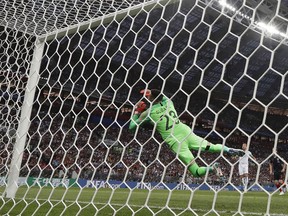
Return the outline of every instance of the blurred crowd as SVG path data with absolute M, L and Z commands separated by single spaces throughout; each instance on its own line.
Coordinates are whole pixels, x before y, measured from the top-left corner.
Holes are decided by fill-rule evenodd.
M 171 182 L 202 183 L 205 178 L 195 178 L 188 172 L 186 167 L 178 160 L 168 147 L 154 131 L 152 126 L 140 128 L 135 135 L 127 129 L 131 113 L 120 113 L 114 108 L 108 108 L 101 112 L 94 110 L 93 118 L 84 112 L 79 113 L 69 112 L 65 114 L 55 111 L 50 113 L 42 109 L 34 109 L 27 139 L 27 143 L 23 156 L 20 176 L 40 177 L 49 178 L 80 178 L 92 180 L 96 179 L 101 180 L 136 181 L 153 182 Z M 260 184 L 271 184 L 271 178 L 268 171 L 269 158 L 272 154 L 272 150 L 275 145 L 275 138 L 270 136 L 271 131 L 260 127 L 259 132 L 249 136 L 257 124 L 257 117 L 262 118 L 261 114 L 251 110 L 243 122 L 235 129 L 233 115 L 225 116 L 218 116 L 219 123 L 214 125 L 215 117 L 212 112 L 205 112 L 197 118 L 190 118 L 184 111 L 180 115 L 181 120 L 191 127 L 191 131 L 213 143 L 219 143 L 229 147 L 241 148 L 242 143 L 248 142 L 250 150 L 258 161 L 250 161 L 249 171 L 251 184 L 256 181 Z M 238 172 L 238 157 L 230 157 L 224 154 L 216 154 L 195 151 L 193 153 L 199 165 L 209 165 L 216 161 L 220 162 L 225 178 L 221 180 L 216 176 L 210 174 L 206 181 L 211 183 L 224 182 L 229 182 L 237 185 L 241 184 Z M 7 175 L 13 147 L 13 140 L 2 134 L 2 142 L 6 144 L 0 146 L 1 162 L 0 176 Z M 287 161 L 287 148 L 278 152 L 282 158 Z M 281 143 L 276 144 L 284 147 L 287 140 L 281 138 Z

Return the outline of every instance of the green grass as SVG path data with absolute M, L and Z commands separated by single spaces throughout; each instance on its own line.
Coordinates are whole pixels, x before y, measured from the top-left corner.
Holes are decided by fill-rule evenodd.
M 272 195 L 270 201 L 268 195 L 263 192 L 249 192 L 243 195 L 242 202 L 240 205 L 241 194 L 237 192 L 223 191 L 216 193 L 212 191 L 184 191 L 152 190 L 152 191 L 136 189 L 135 190 L 123 189 L 115 189 L 114 191 L 110 189 L 97 189 L 86 188 L 81 190 L 78 188 L 71 188 L 67 190 L 60 188 L 55 189 L 47 187 L 33 187 L 31 188 L 21 187 L 18 191 L 15 199 L 0 198 L 0 215 L 7 215 L 12 216 L 16 215 L 27 216 L 35 215 L 40 216 L 44 215 L 55 216 L 61 215 L 74 216 L 74 215 L 89 216 L 93 215 L 106 216 L 112 215 L 123 216 L 133 215 L 140 216 L 148 216 L 153 215 L 162 216 L 179 215 L 183 216 L 194 215 L 217 215 L 213 209 L 221 216 L 236 215 L 266 215 L 268 202 L 270 203 L 269 215 L 288 215 L 288 194 L 281 196 L 277 194 Z M 215 206 L 212 205 L 215 198 Z M 2 187 L 0 191 L 4 191 Z

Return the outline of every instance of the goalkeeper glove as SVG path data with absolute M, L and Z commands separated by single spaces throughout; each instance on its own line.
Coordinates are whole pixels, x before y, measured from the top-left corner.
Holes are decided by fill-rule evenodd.
M 135 109 L 135 113 L 133 114 L 139 114 L 146 110 L 147 104 L 146 106 L 145 102 L 141 101 L 136 105 Z

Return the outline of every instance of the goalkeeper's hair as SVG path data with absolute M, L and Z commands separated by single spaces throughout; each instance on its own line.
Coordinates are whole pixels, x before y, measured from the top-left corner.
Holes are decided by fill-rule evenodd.
M 157 102 L 162 101 L 163 97 L 163 94 L 157 89 L 151 89 L 151 94 L 153 98 L 154 101 Z

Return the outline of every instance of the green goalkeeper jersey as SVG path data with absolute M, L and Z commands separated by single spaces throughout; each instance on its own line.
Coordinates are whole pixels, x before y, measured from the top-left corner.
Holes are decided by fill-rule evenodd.
M 186 125 L 181 122 L 178 117 L 176 110 L 175 110 L 173 102 L 164 97 L 160 103 L 155 104 L 149 109 L 144 112 L 140 115 L 135 115 L 131 118 L 134 119 L 130 122 L 129 129 L 135 129 L 137 125 L 139 125 L 145 122 L 149 122 L 156 125 L 156 129 L 161 135 L 164 141 L 171 147 L 176 143 L 183 142 L 185 138 L 191 134 L 191 129 Z
M 167 99 L 168 98 L 163 98 L 162 102 L 155 104 L 153 104 L 151 108 L 147 110 L 140 115 L 136 114 L 132 116 L 132 120 L 130 122 L 129 129 L 132 130 L 134 129 L 142 123 L 149 122 L 155 125 L 156 129 L 161 135 L 164 141 L 168 144 L 170 148 L 184 164 L 188 165 L 188 169 L 192 174 L 192 175 L 197 177 L 204 176 L 209 169 L 209 173 L 216 168 L 212 166 L 208 169 L 207 167 L 199 167 L 195 161 L 194 156 L 190 150 L 197 150 L 213 152 L 222 152 L 222 148 L 224 152 L 229 152 L 229 148 L 220 144 L 211 144 L 206 140 L 199 136 L 193 133 L 190 127 L 180 122 L 172 101 Z M 218 170 L 217 172 L 222 172 Z

